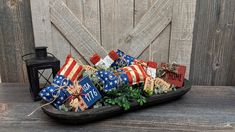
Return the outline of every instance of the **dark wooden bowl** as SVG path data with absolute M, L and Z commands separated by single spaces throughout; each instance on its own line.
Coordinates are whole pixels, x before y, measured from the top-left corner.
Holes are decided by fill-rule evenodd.
M 147 102 L 142 106 L 141 106 L 136 102 L 132 102 L 131 105 L 131 109 L 127 111 L 118 106 L 104 106 L 99 108 L 93 109 L 89 109 L 83 112 L 68 112 L 60 111 L 55 108 L 51 105 L 50 105 L 43 107 L 42 108 L 43 111 L 49 116 L 59 122 L 73 124 L 81 124 L 99 120 L 107 118 L 112 116 L 119 115 L 123 113 L 144 108 L 148 106 L 151 106 L 162 103 L 175 100 L 179 98 L 189 91 L 191 88 L 191 86 L 188 80 L 186 80 L 184 81 L 184 85 L 183 87 L 176 90 L 177 91 L 172 91 L 164 94 L 154 95 L 148 98 L 147 97 Z M 43 104 L 46 102 L 42 102 Z

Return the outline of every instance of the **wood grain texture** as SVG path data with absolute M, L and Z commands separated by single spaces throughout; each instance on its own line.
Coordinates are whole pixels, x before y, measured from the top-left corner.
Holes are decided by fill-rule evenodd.
M 100 43 L 100 38 L 101 40 L 100 33 L 100 13 L 99 0 L 66 0 L 66 3 L 68 7 L 81 22 L 89 31 L 98 42 Z M 72 46 L 71 49 L 71 53 L 75 58 L 81 60 L 84 64 L 88 64 L 87 63 L 82 57 L 78 51 Z
M 33 51 L 34 44 L 33 33 L 32 35 L 33 30 L 31 21 L 30 2 L 29 0 L 21 1 L 17 1 L 1 0 L 0 3 L 0 63 L 0 69 L 1 78 L 2 82 L 19 82 L 24 83 L 28 82 L 27 78 L 27 74 L 25 66 L 21 58 L 21 56 L 27 53 L 29 53 Z
M 137 57 L 142 53 L 144 49 L 146 49 L 149 44 L 155 39 L 170 22 L 171 21 L 172 9 L 172 1 L 166 0 L 159 0 L 154 3 L 154 4 L 147 12 L 142 18 L 133 30 L 129 33 L 128 33 L 127 37 L 123 38 L 121 42 L 120 42 L 122 45 L 121 49 L 131 55 L 135 57 Z
M 100 46 L 98 42 L 84 26 L 76 17 L 72 12 L 66 5 L 65 3 L 59 0 L 52 0 L 50 1 L 51 15 L 51 20 L 54 25 L 58 28 L 67 39 L 86 60 L 87 61 L 90 63 L 89 58 L 91 56 L 95 53 L 98 53 L 102 57 L 106 56 L 107 52 L 102 46 Z
M 235 85 L 235 80 L 234 76 L 235 70 L 234 71 L 235 57 L 235 53 L 234 55 L 235 47 L 235 1 L 231 0 L 220 0 L 216 1 L 210 0 L 206 1 L 202 0 L 197 0 L 197 9 L 195 21 L 195 25 L 193 45 L 193 50 L 191 62 L 191 74 L 190 78 L 194 84 L 199 84 L 204 85 L 202 84 L 213 85 Z
M 50 17 L 49 6 L 49 1 L 47 0 L 30 0 L 31 8 L 32 19 L 33 29 L 33 33 L 35 37 L 34 39 L 35 43 L 35 46 L 47 46 L 49 52 L 53 52 L 53 47 L 54 45 L 52 43 L 52 34 Z
M 114 50 L 118 48 L 121 48 L 121 45 L 119 43 L 120 40 L 119 39 L 126 35 L 125 34 L 125 33 L 130 31 L 133 27 L 133 10 L 134 12 L 133 5 L 133 0 L 102 0 L 100 1 L 101 15 L 101 28 L 102 46 L 109 51 L 110 50 Z
M 48 52 L 53 53 L 61 62 L 62 63 L 65 61 L 67 54 L 70 54 L 70 44 L 56 28 L 55 26 L 51 24 L 50 14 L 49 5 L 49 1 L 47 0 L 32 0 L 30 1 L 31 5 L 32 19 L 35 42 L 35 46 L 47 46 L 48 48 Z M 51 73 L 47 72 L 44 74 L 47 76 Z M 63 49 L 63 52 L 61 52 L 61 49 Z
M 154 3 L 157 0 L 135 0 L 134 3 L 134 27 L 136 26 L 141 19 L 149 9 Z M 143 60 L 151 60 L 152 55 L 151 57 L 152 48 L 151 50 L 152 47 L 151 44 L 152 46 L 152 42 L 142 53 L 139 57 L 138 59 Z
M 138 59 L 155 61 L 158 62 L 168 62 L 169 58 L 169 49 L 170 41 L 171 25 L 169 24 L 151 43 L 139 57 Z M 141 18 L 147 11 L 157 0 L 135 0 L 135 24 L 137 24 Z
M 60 32 L 58 28 L 53 24 L 52 23 L 51 26 L 52 34 L 51 32 L 52 37 L 51 35 L 52 43 L 53 47 L 52 48 L 53 51 L 52 51 L 61 62 L 62 65 L 65 61 L 67 55 L 70 54 L 71 54 L 71 45 L 69 41 L 65 38 L 62 32 Z M 60 0 L 63 1 L 65 4 L 66 2 L 66 0 Z M 48 6 L 50 9 L 50 4 Z M 49 18 L 51 18 L 51 15 L 49 14 L 50 15 Z M 61 50 L 62 48 L 63 50 L 63 51 Z M 51 23 L 51 21 L 49 22 Z M 49 4 L 49 1 L 48 2 Z
M 162 62 L 169 62 L 169 52 L 170 44 L 171 28 L 171 24 L 169 24 L 159 35 L 152 43 L 150 47 L 151 47 L 150 53 L 150 57 L 152 61 L 155 61 L 159 63 Z
M 234 105 L 235 95 L 234 91 L 235 87 L 223 86 L 193 86 L 190 92 L 185 95 L 180 99 L 175 101 L 155 106 L 145 109 L 121 115 L 105 120 L 89 124 L 72 126 L 71 125 L 59 124 L 53 121 L 40 110 L 30 117 L 25 116 L 28 114 L 39 105 L 39 102 L 31 102 L 28 86 L 16 84 L 0 84 L 0 111 L 1 109 L 0 118 L 0 132 L 11 131 L 15 131 L 16 129 L 20 132 L 29 131 L 43 131 L 47 132 L 52 131 L 59 131 L 57 132 L 79 130 L 84 131 L 130 131 L 169 131 L 176 132 L 180 131 L 186 132 L 191 131 L 195 132 L 206 131 L 220 131 L 231 132 L 235 130 L 235 110 Z
M 172 24 L 171 31 L 171 37 L 170 42 L 171 42 L 170 46 L 169 55 L 169 62 L 171 63 L 175 62 L 181 64 L 186 65 L 187 69 L 186 70 L 186 78 L 190 77 L 189 76 L 190 66 L 190 62 L 191 56 L 193 32 L 194 20 L 195 14 L 196 0 L 192 0 L 188 1 L 184 0 L 174 0 Z

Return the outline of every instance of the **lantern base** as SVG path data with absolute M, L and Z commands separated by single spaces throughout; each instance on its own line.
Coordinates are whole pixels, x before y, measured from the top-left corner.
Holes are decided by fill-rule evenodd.
M 30 91 L 31 97 L 33 101 L 39 101 L 43 99 L 38 95 L 34 95 L 36 94 L 34 93 L 33 92 L 30 88 Z
M 34 102 L 42 100 L 42 98 L 38 96 L 38 97 L 31 98 L 34 100 L 32 101 L 36 101 Z

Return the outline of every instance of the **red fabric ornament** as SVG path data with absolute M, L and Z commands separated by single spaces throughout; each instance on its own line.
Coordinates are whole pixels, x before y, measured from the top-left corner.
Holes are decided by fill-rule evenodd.
M 166 75 L 164 76 L 164 80 L 165 80 L 169 83 L 175 85 L 177 87 L 182 87 L 183 85 L 185 75 L 186 71 L 186 66 L 183 65 L 173 64 L 174 65 L 170 67 L 170 65 L 166 63 L 161 63 L 161 67 L 166 70 Z

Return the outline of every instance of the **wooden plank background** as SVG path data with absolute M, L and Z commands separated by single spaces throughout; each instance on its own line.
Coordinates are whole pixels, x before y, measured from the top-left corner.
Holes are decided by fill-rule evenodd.
M 224 85 L 235 85 L 235 24 L 235 0 L 197 0 L 197 11 L 195 21 L 194 33 L 193 48 L 191 64 L 191 69 L 190 78 L 194 84 Z
M 31 17 L 30 5 L 29 0 L 25 0 L 19 1 L 18 0 L 14 1 L 5 0 L 1 0 L 0 3 L 0 73 L 2 82 L 26 82 L 27 80 L 26 69 L 22 60 L 20 57 L 26 53 L 29 53 L 33 51 L 34 44 L 33 35 L 33 30 L 32 26 Z
M 230 0 L 207 1 L 199 0 L 187 1 L 189 0 L 175 0 L 171 1 L 173 14 L 171 18 L 172 20 L 155 39 L 148 42 L 144 52 L 140 53 L 139 59 L 168 62 L 176 62 L 184 64 L 188 66 L 188 74 L 190 68 L 190 79 L 193 84 L 216 85 L 235 85 L 235 71 L 232 64 L 235 64 L 234 41 L 235 36 L 234 29 L 235 16 L 234 15 L 234 1 Z M 49 52 L 53 53 L 63 62 L 69 52 L 83 63 L 88 63 L 83 58 L 76 48 L 77 44 L 69 38 L 59 29 L 58 24 L 51 24 L 50 5 L 49 0 L 36 0 L 16 1 L 2 0 L 0 6 L 0 46 L 1 50 L 0 55 L 0 61 L 5 63 L 0 63 L 1 80 L 4 82 L 27 82 L 25 72 L 25 68 L 19 57 L 26 53 L 32 52 L 34 45 L 38 46 L 45 45 L 49 46 Z M 119 48 L 122 44 L 122 38 L 125 38 L 138 24 L 142 18 L 155 2 L 161 2 L 161 0 L 63 0 L 64 3 L 84 26 L 94 38 L 98 44 L 102 45 L 107 50 Z M 194 14 L 196 14 L 196 19 L 194 24 Z M 32 7 L 32 12 L 29 11 Z M 31 20 L 31 13 L 33 14 Z M 33 29 L 32 25 L 33 20 Z
M 186 76 L 188 78 L 190 67 L 190 56 L 186 57 L 183 55 L 187 54 L 191 54 L 191 50 L 192 40 L 192 34 L 195 11 L 195 0 L 190 2 L 174 0 L 151 0 L 137 1 L 133 0 L 117 1 L 103 0 L 90 2 L 88 1 L 54 0 L 46 1 L 42 4 L 35 0 L 31 0 L 31 5 L 34 30 L 35 38 L 39 35 L 39 38 L 42 38 L 41 33 L 36 29 L 46 28 L 50 28 L 50 26 L 38 26 L 38 24 L 43 23 L 44 24 L 45 12 L 50 15 L 48 19 L 50 19 L 52 23 L 51 28 L 51 40 L 53 46 L 49 45 L 49 50 L 53 53 L 63 62 L 66 54 L 70 53 L 82 62 L 85 63 L 90 63 L 89 58 L 94 51 L 103 56 L 110 50 L 119 48 L 129 54 L 140 59 L 149 60 L 160 62 L 176 62 L 188 66 Z M 35 44 L 37 46 L 41 46 L 41 40 L 35 39 Z M 178 47 L 183 47 L 181 41 L 188 48 L 179 48 L 176 50 L 169 50 Z M 177 17 L 177 13 L 181 15 L 187 17 Z M 175 10 L 176 17 L 171 16 Z M 177 32 L 176 38 L 172 31 Z M 188 41 L 184 41 L 185 35 Z M 61 54 L 61 48 L 65 50 Z M 189 38 L 184 34 L 189 34 Z M 171 45 L 171 40 L 175 43 Z M 45 8 L 42 12 L 39 10 Z M 84 31 L 88 31 L 90 33 L 85 33 Z M 171 26 L 172 21 L 175 23 Z M 49 5 L 50 10 L 47 10 Z M 107 50 L 106 52 L 102 47 Z M 178 56 L 174 56 L 175 53 Z

